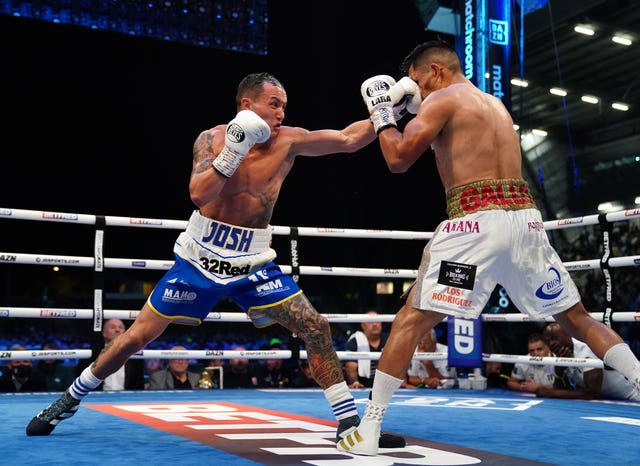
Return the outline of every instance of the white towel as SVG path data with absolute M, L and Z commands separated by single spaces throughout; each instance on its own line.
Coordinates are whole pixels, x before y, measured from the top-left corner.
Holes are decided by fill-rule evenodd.
M 356 331 L 349 337 L 348 342 L 355 337 L 357 345 L 357 352 L 370 352 L 370 347 L 367 339 L 365 335 L 362 331 Z M 360 377 L 369 378 L 371 377 L 371 361 L 368 359 L 358 359 L 358 374 Z

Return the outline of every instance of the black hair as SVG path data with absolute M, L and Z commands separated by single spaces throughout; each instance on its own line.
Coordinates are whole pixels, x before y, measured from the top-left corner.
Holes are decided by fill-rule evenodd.
M 542 341 L 544 343 L 548 345 L 547 341 L 542 334 L 538 332 L 534 332 L 529 335 L 528 339 L 528 343 L 534 343 L 538 341 Z
M 246 76 L 241 80 L 238 86 L 236 97 L 236 106 L 240 108 L 241 100 L 249 93 L 257 94 L 261 92 L 265 83 L 270 83 L 278 87 L 283 88 L 283 86 L 278 79 L 268 72 L 260 72 L 256 73 L 253 73 Z
M 455 49 L 449 42 L 439 38 L 425 42 L 415 47 L 403 60 L 399 68 L 403 74 L 407 74 L 411 66 L 415 67 L 428 61 L 436 61 L 441 63 L 453 71 L 461 70 L 459 58 Z

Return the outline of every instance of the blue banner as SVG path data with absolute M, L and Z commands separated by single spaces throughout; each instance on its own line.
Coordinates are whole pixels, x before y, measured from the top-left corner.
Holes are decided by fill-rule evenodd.
M 535 11 L 546 6 L 549 0 L 517 0 L 520 7 L 525 15 Z
M 481 90 L 492 94 L 501 100 L 508 110 L 511 110 L 510 57 L 511 29 L 510 19 L 511 9 L 511 0 L 463 0 L 460 15 L 460 32 L 455 39 L 456 49 L 461 59 L 463 72 L 468 79 Z
M 510 24 L 511 2 L 508 0 L 488 0 L 487 17 L 487 43 L 488 51 L 487 70 L 489 77 L 486 92 L 490 93 L 501 100 L 509 111 L 511 108 L 511 93 L 510 52 L 511 33 Z
M 481 38 L 481 33 L 483 29 L 484 17 L 484 0 L 463 0 L 460 14 L 460 27 L 457 29 L 461 32 L 455 37 L 455 43 L 456 49 L 461 59 L 463 72 L 466 78 L 479 88 L 485 91 L 484 64 L 484 59 L 485 55 L 484 46 L 484 42 Z
M 483 366 L 482 355 L 482 319 L 467 319 L 455 318 L 449 315 L 448 320 L 448 365 L 452 367 L 468 367 L 477 368 Z

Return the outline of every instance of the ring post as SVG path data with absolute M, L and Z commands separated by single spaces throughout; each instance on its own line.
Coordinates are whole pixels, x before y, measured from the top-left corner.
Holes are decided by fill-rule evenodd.
M 612 232 L 612 223 L 607 220 L 606 214 L 599 214 L 598 219 L 602 230 L 603 238 L 603 254 L 599 264 L 605 280 L 605 309 L 603 315 L 603 321 L 607 326 L 611 327 L 613 308 L 613 286 L 609 262 L 611 255 L 610 241 Z
M 104 216 L 96 216 L 95 227 L 94 252 L 94 298 L 93 321 L 93 328 L 96 333 L 102 331 L 103 315 L 103 301 L 104 273 L 104 251 L 103 247 L 104 237 L 104 229 L 106 225 L 106 220 Z
M 299 234 L 298 227 L 290 227 L 290 255 L 292 271 L 291 270 L 291 275 L 293 279 L 296 283 L 299 281 L 300 273 L 298 245 Z

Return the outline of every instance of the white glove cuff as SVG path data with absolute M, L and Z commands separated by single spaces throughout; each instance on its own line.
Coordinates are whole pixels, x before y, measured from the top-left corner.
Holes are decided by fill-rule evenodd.
M 224 146 L 224 148 L 212 163 L 212 168 L 214 169 L 222 175 L 229 178 L 233 175 L 237 168 L 244 158 L 246 154 L 242 154 L 231 149 L 227 146 Z
M 375 110 L 374 110 L 370 117 L 370 119 L 373 124 L 376 134 L 379 134 L 383 130 L 390 127 L 397 127 L 396 118 L 395 120 L 394 112 L 392 107 L 381 107 Z

